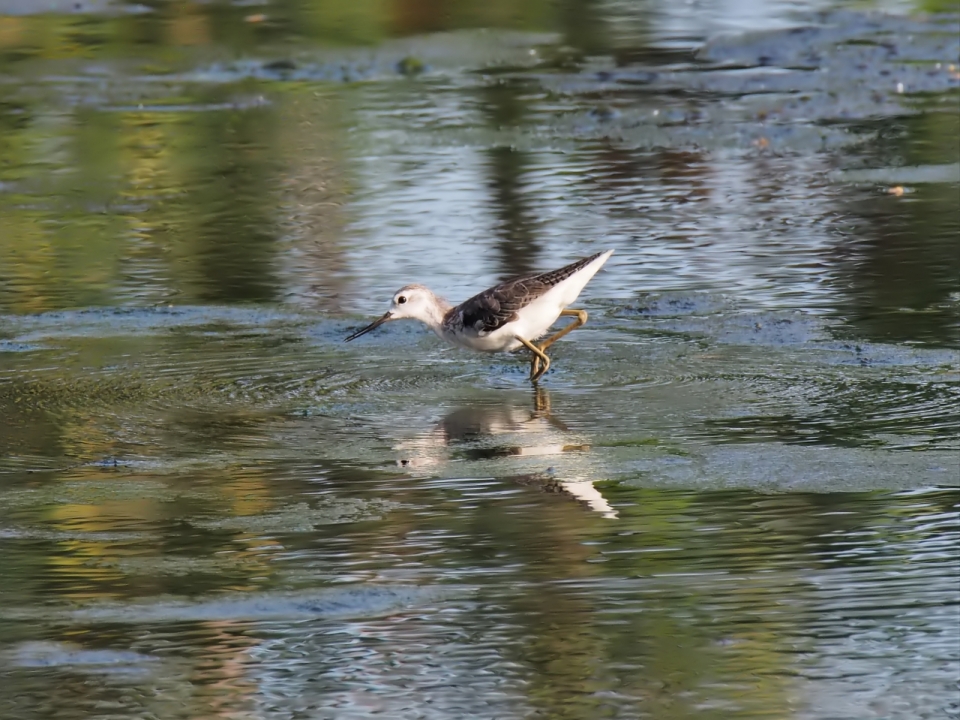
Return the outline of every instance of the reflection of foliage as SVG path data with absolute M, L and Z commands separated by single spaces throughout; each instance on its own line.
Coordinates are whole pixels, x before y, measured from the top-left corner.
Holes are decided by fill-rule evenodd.
M 42 14 L 23 17 L 0 17 L 0 68 L 29 58 L 50 59 L 90 57 L 102 53 L 128 53 L 135 48 L 138 55 L 149 55 L 158 60 L 171 59 L 169 48 L 214 45 L 237 51 L 248 49 L 252 44 L 277 41 L 286 45 L 292 36 L 335 45 L 367 45 L 377 43 L 391 36 L 466 28 L 504 28 L 545 31 L 550 25 L 554 11 L 551 3 L 541 0 L 517 4 L 514 0 L 437 0 L 433 2 L 403 0 L 393 3 L 376 0 L 276 0 L 259 12 L 244 3 L 198 3 L 186 2 L 142 3 L 152 6 L 151 12 L 102 16 Z
M 501 276 L 508 277 L 535 271 L 540 250 L 536 218 L 529 205 L 529 198 L 525 186 L 525 177 L 532 159 L 529 153 L 512 147 L 500 146 L 487 150 L 487 176 L 493 201 L 492 206 L 498 220 L 496 248 L 500 257 Z M 480 105 L 484 110 L 487 122 L 495 128 L 518 126 L 526 122 L 530 108 L 524 94 L 534 89 L 529 83 L 508 80 L 489 84 L 483 88 Z
M 185 221 L 178 239 L 188 244 L 179 258 L 191 263 L 187 273 L 197 278 L 200 298 L 217 301 L 271 299 L 275 285 L 272 269 L 276 247 L 273 229 L 273 208 L 275 201 L 273 181 L 278 169 L 272 165 L 270 148 L 275 139 L 275 114 L 264 109 L 244 112 L 202 113 L 196 120 L 189 147 L 184 149 L 184 186 L 192 190 L 175 204 L 185 206 L 181 216 Z
M 54 110 L 59 100 L 42 95 L 60 91 L 56 85 L 43 85 L 40 92 L 16 92 L 16 85 L 3 85 L 0 106 L 0 181 L 11 187 L 0 187 L 0 292 L 7 307 L 35 312 L 68 304 L 94 305 L 114 303 L 117 280 L 128 277 L 126 291 L 147 302 L 262 301 L 275 298 L 276 238 L 281 229 L 275 208 L 283 167 L 275 161 L 282 128 L 277 106 L 197 111 L 201 107 L 242 103 L 264 90 L 255 84 L 233 85 L 187 86 L 179 96 L 161 98 L 166 108 L 116 112 L 98 109 L 110 103 L 107 97 Z M 238 49 L 292 34 L 344 44 L 375 43 L 390 34 L 469 26 L 544 27 L 550 10 L 544 2 L 517 9 L 512 3 L 442 3 L 425 14 L 417 3 L 400 4 L 390 12 L 379 0 L 357 3 L 290 0 L 269 5 L 265 21 L 249 22 L 250 9 L 221 3 L 159 3 L 148 13 L 112 17 L 48 14 L 0 19 L 0 71 L 29 73 L 28 61 L 58 61 L 69 58 L 115 58 L 133 54 L 151 64 L 143 69 L 153 73 L 186 67 L 192 60 L 188 45 Z M 82 83 L 68 92 L 83 93 L 88 86 Z
M 957 213 L 957 186 L 953 182 L 918 184 L 909 195 L 901 198 L 874 192 L 847 202 L 852 215 L 863 222 L 852 236 L 860 241 L 845 251 L 851 257 L 842 281 L 850 290 L 851 320 L 868 338 L 883 341 L 920 340 L 937 344 L 956 345 L 960 340 L 960 316 L 951 296 L 960 291 L 960 255 L 957 251 L 957 237 L 960 230 Z M 874 152 L 874 160 L 879 166 L 890 165 L 921 166 L 960 162 L 960 149 L 956 140 L 960 133 L 960 116 L 933 106 L 928 111 L 900 121 L 906 131 L 882 140 L 883 146 Z
M 959 10 L 957 0 L 920 0 L 916 4 L 922 11 L 930 13 L 955 13 Z
M 54 207 L 27 201 L 19 195 L 0 195 L 0 229 L 5 240 L 0 246 L 0 272 L 9 304 L 21 310 L 38 310 L 60 306 L 64 297 L 81 306 L 108 303 L 121 266 L 130 259 L 141 267 L 141 284 L 131 289 L 149 298 L 152 274 L 174 275 L 173 285 L 190 296 L 224 300 L 269 299 L 272 295 L 271 265 L 274 246 L 270 179 L 275 171 L 265 163 L 272 135 L 270 114 L 265 111 L 189 113 L 114 113 L 83 111 L 70 123 L 45 123 L 36 116 L 13 139 L 23 159 L 9 181 L 59 201 Z M 52 174 L 44 171 L 55 148 L 58 163 L 77 168 L 74 172 Z

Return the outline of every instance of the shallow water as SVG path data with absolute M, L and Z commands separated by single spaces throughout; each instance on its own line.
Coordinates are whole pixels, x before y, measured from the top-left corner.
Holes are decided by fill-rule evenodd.
M 372 6 L 302 2 L 125 5 L 107 2 L 32 4 L 0 0 L 0 575 L 0 716 L 22 718 L 607 718 L 957 718 L 960 663 L 960 242 L 960 17 L 947 5 L 529 3 Z M 609 246 L 617 252 L 580 298 L 590 323 L 556 346 L 552 370 L 534 391 L 522 357 L 474 355 L 443 346 L 423 329 L 397 323 L 345 346 L 342 337 L 379 312 L 399 284 L 419 280 L 457 301 L 507 275 L 553 266 Z

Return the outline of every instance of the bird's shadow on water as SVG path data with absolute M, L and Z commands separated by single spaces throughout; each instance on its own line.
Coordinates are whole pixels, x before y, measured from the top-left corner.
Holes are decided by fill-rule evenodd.
M 601 478 L 590 477 L 589 462 L 557 462 L 554 466 L 538 463 L 540 459 L 552 456 L 583 457 L 590 452 L 590 446 L 581 435 L 571 430 L 554 412 L 549 393 L 541 387 L 534 387 L 529 405 L 508 401 L 463 404 L 447 413 L 428 431 L 396 443 L 393 448 L 400 453 L 396 464 L 416 474 L 445 474 L 456 467 L 457 474 L 464 475 L 465 464 L 506 481 L 538 488 L 543 491 L 565 495 L 607 518 L 617 518 L 617 513 L 593 484 Z M 509 472 L 514 461 L 527 472 Z

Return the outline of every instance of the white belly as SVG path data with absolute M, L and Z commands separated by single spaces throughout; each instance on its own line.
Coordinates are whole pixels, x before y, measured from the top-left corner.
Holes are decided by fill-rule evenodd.
M 476 351 L 493 353 L 504 352 L 510 352 L 523 346 L 517 338 L 518 334 L 516 323 L 510 323 L 491 333 L 483 335 L 478 335 L 469 330 L 465 333 L 454 335 L 446 335 L 445 338 L 457 345 Z

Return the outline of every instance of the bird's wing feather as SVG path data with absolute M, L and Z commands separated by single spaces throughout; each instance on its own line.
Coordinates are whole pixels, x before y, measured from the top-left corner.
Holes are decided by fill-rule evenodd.
M 472 329 L 482 336 L 495 331 L 518 317 L 518 311 L 535 300 L 556 285 L 565 280 L 597 258 L 601 253 L 590 256 L 559 269 L 540 274 L 527 274 L 513 278 L 480 293 L 469 299 L 451 311 L 460 314 L 463 327 Z
M 535 277 L 525 276 L 510 280 L 480 293 L 462 304 L 457 310 L 461 314 L 463 326 L 472 329 L 482 335 L 493 332 L 509 322 L 516 320 L 518 311 L 544 292 L 546 288 Z

